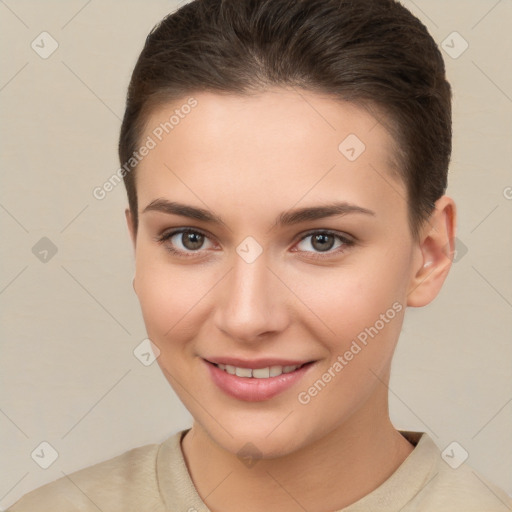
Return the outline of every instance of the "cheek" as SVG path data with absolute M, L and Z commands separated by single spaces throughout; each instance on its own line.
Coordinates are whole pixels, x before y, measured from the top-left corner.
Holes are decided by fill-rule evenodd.
M 313 426 L 318 416 L 323 418 L 323 428 L 327 430 L 345 419 L 382 386 L 381 381 L 386 381 L 386 375 L 402 325 L 405 309 L 402 290 L 400 265 L 374 266 L 368 264 L 362 269 L 348 268 L 333 272 L 329 279 L 303 282 L 303 294 L 309 288 L 307 304 L 311 310 L 321 318 L 322 323 L 311 315 L 311 326 L 324 326 L 316 329 L 317 339 L 324 347 L 329 355 L 314 376 L 302 385 L 299 401 L 305 422 Z
M 145 250 L 141 248 L 136 258 L 136 275 L 135 282 L 137 294 L 149 337 L 159 344 L 165 344 L 166 340 L 173 339 L 173 335 L 181 328 L 194 306 L 206 292 L 201 285 L 202 280 L 198 279 L 197 272 L 185 271 L 174 266 L 165 261 L 165 254 L 163 257 L 154 251 Z
M 331 407 L 338 403 L 352 404 L 354 407 L 378 385 L 375 375 L 379 375 L 383 380 L 401 330 L 405 308 L 407 254 L 391 252 L 392 257 L 382 257 L 388 252 L 382 248 L 348 266 L 342 266 L 330 272 L 301 280 L 301 290 L 297 293 L 308 298 L 304 301 L 315 315 L 311 317 L 310 325 L 317 339 L 324 347 L 329 356 L 318 373 L 332 372 L 324 376 L 332 382 L 319 400 L 314 400 L 317 406 Z
M 349 266 L 333 269 L 323 273 L 307 274 L 294 281 L 301 283 L 296 289 L 298 295 L 316 319 L 319 325 L 322 325 L 327 336 L 332 335 L 339 339 L 346 340 L 355 336 L 366 327 L 373 325 L 379 318 L 381 314 L 385 314 L 395 302 L 404 303 L 405 273 L 403 264 L 386 265 L 382 262 L 378 264 L 368 261 Z

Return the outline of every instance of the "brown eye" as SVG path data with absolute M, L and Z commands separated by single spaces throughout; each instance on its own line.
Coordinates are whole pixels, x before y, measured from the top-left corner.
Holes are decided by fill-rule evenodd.
M 170 231 L 156 238 L 156 241 L 164 246 L 168 251 L 177 256 L 187 257 L 200 255 L 203 250 L 213 247 L 213 245 L 208 236 L 197 230 L 188 228 L 181 228 L 181 229 Z M 211 246 L 207 246 L 209 242 Z
M 311 244 L 316 250 L 321 251 L 327 251 L 331 249 L 334 245 L 334 236 L 329 234 L 317 234 L 312 237 Z
M 314 258 L 327 257 L 334 256 L 343 252 L 354 245 L 354 240 L 344 235 L 328 231 L 317 230 L 308 233 L 303 236 L 297 245 L 297 251 L 308 254 Z
M 184 247 L 189 250 L 196 250 L 200 249 L 204 242 L 204 236 L 200 233 L 194 232 L 182 232 L 181 235 L 181 242 Z

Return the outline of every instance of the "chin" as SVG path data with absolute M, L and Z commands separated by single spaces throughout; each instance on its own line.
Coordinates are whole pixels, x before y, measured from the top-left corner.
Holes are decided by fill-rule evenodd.
M 267 459 L 273 459 L 289 455 L 313 442 L 327 433 L 324 426 L 310 425 L 307 418 L 292 418 L 296 412 L 284 411 L 278 418 L 275 414 L 266 420 L 262 418 L 245 421 L 242 415 L 234 422 L 224 421 L 221 428 L 217 423 L 209 421 L 205 424 L 203 423 L 200 428 L 223 449 L 239 457 Z

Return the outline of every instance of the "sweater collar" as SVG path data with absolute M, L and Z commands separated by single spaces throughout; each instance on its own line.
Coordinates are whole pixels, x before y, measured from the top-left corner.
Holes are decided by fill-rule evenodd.
M 436 475 L 435 466 L 439 455 L 437 447 L 427 433 L 407 431 L 399 431 L 415 448 L 391 476 L 384 482 L 370 493 L 351 505 L 337 512 L 365 512 L 369 510 L 378 510 L 382 512 L 394 512 L 401 509 L 417 495 Z M 167 509 L 174 512 L 211 512 L 199 496 L 188 471 L 181 447 L 181 441 L 190 428 L 176 433 L 161 444 L 157 454 L 156 467 L 158 486 L 163 501 Z

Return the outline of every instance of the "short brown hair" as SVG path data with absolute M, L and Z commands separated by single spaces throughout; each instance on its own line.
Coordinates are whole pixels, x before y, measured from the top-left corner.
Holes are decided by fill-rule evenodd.
M 324 94 L 367 107 L 372 105 L 385 114 L 396 142 L 398 171 L 406 186 L 410 226 L 414 236 L 433 210 L 435 201 L 445 193 L 451 149 L 451 88 L 445 76 L 445 67 L 440 51 L 424 25 L 397 1 L 390 0 L 194 0 L 164 18 L 150 32 L 131 76 L 119 143 L 120 164 L 125 166 L 137 148 L 149 116 L 156 107 L 200 91 L 239 94 L 261 92 L 272 86 L 295 87 Z M 124 181 L 136 229 L 138 224 L 134 165 L 133 171 L 124 173 Z

